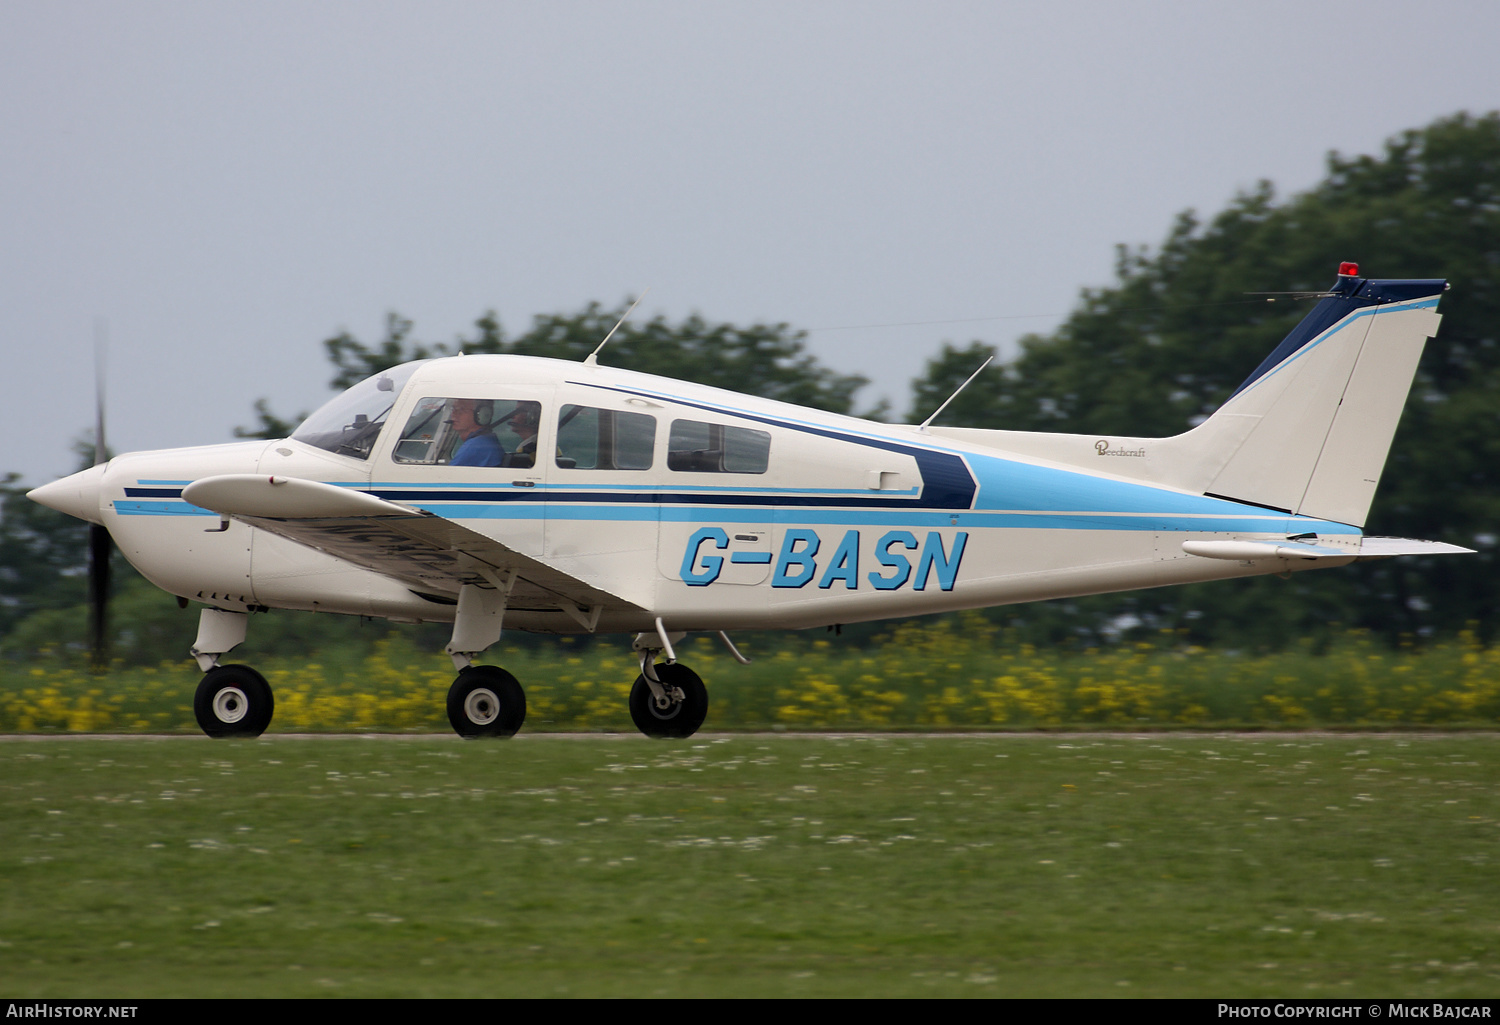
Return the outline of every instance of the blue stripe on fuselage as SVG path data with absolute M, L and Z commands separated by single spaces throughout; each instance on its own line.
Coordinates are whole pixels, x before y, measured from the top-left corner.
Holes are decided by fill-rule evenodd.
M 451 519 L 538 519 L 599 522 L 655 521 L 688 523 L 793 524 L 1003 528 L 1197 532 L 1360 534 L 1358 528 L 1316 519 L 1262 511 L 1255 508 L 1222 503 L 1239 512 L 1223 514 L 1175 514 L 1167 512 L 1119 513 L 1095 513 L 1052 511 L 1018 511 L 956 512 L 884 510 L 853 510 L 845 508 L 765 507 L 758 509 L 701 504 L 696 506 L 615 506 L 552 504 L 545 507 L 442 502 L 421 504 L 420 508 Z
M 1185 493 L 1114 478 L 1097 477 L 1083 472 L 999 458 L 969 455 L 970 463 L 977 475 L 980 487 L 976 510 L 1035 510 L 1116 514 L 1185 514 L 1236 517 L 1260 508 L 1232 501 Z
M 190 504 L 179 499 L 175 501 L 113 501 L 114 511 L 119 515 L 174 516 L 205 516 L 218 518 L 219 514 Z
M 920 499 L 908 504 L 921 508 L 967 509 L 972 507 L 976 484 L 963 459 L 956 454 L 877 437 L 867 436 L 731 408 L 687 400 L 680 397 L 650 391 L 574 381 L 567 384 L 645 397 L 661 398 L 678 405 L 760 423 L 779 428 L 911 456 L 916 461 L 923 484 Z M 857 504 L 884 505 L 886 500 L 865 500 Z
M 660 505 L 655 503 L 591 505 L 437 501 L 418 503 L 420 508 L 452 520 L 546 519 L 603 523 L 653 521 L 689 523 L 796 524 L 819 525 L 941 527 L 958 525 L 966 528 L 1194 532 L 1360 534 L 1359 528 L 1306 517 L 1264 512 L 1225 501 L 1226 510 L 1220 514 L 1156 511 L 1101 513 L 1062 510 L 958 512 L 883 509 L 815 508 L 801 506 L 748 508 L 711 505 Z M 179 501 L 115 501 L 114 506 L 118 515 L 217 517 L 217 513 Z

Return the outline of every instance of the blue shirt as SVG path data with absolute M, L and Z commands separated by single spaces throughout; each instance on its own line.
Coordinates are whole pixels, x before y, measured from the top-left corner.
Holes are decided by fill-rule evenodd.
M 487 430 L 468 436 L 450 460 L 449 465 L 464 466 L 498 467 L 504 465 L 505 451 L 494 434 Z

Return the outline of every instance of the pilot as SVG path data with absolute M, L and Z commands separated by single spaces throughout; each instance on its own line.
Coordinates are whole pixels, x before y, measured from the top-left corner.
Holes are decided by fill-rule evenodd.
M 506 465 L 516 467 L 530 467 L 535 466 L 537 436 L 539 425 L 539 410 L 535 403 L 519 403 L 508 424 L 514 434 L 521 439 L 507 460 Z
M 490 427 L 493 416 L 493 403 L 487 400 L 455 399 L 450 401 L 450 414 L 447 422 L 463 440 L 458 449 L 449 461 L 449 465 L 464 466 L 499 467 L 505 463 L 506 453 Z

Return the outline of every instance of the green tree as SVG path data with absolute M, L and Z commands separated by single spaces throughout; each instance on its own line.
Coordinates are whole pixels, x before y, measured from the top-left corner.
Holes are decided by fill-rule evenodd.
M 948 408 L 940 422 L 976 427 L 1150 436 L 1179 434 L 1213 411 L 1307 311 L 1308 303 L 1247 295 L 1254 292 L 1317 291 L 1329 285 L 1340 260 L 1357 260 L 1366 275 L 1377 277 L 1446 277 L 1453 287 L 1442 303 L 1443 327 L 1427 347 L 1367 525 L 1372 533 L 1439 539 L 1478 548 L 1479 556 L 1394 559 L 1281 581 L 1263 578 L 1091 599 L 1008 613 L 1062 635 L 1096 640 L 1124 622 L 1144 629 L 1183 628 L 1194 640 L 1269 646 L 1324 628 L 1364 627 L 1391 636 L 1456 630 L 1475 620 L 1488 640 L 1494 636 L 1500 584 L 1495 548 L 1500 515 L 1500 113 L 1451 116 L 1391 139 L 1380 156 L 1329 157 L 1327 178 L 1310 191 L 1278 203 L 1269 182 L 1239 197 L 1207 224 L 1184 212 L 1157 251 L 1120 249 L 1114 286 L 1084 291 L 1077 309 L 1054 334 L 1023 338 L 1020 356 L 987 383 L 982 377 Z M 944 348 L 915 386 L 914 419 L 933 409 L 993 348 L 976 342 Z
M 25 495 L 30 488 L 20 483 L 19 475 L 11 472 L 0 479 L 0 648 L 13 653 L 19 651 L 6 643 L 23 623 L 48 622 L 67 625 L 51 639 L 60 643 L 65 636 L 68 644 L 80 651 L 87 649 L 89 624 L 87 568 L 89 525 L 68 515 L 30 501 Z M 112 550 L 110 592 L 115 595 L 140 577 L 119 550 Z M 91 431 L 74 439 L 75 470 L 87 469 L 95 461 Z M 45 631 L 35 635 L 45 638 Z
M 0 637 L 9 632 L 17 623 L 41 609 L 78 605 L 84 601 L 86 585 L 87 524 L 32 502 L 25 497 L 28 488 L 19 484 L 19 474 L 9 473 L 0 484 Z
M 249 439 L 279 439 L 288 437 L 307 416 L 305 412 L 292 419 L 284 419 L 271 411 L 268 398 L 261 398 L 255 402 L 254 407 L 259 423 L 253 427 L 235 426 L 233 433 L 236 438 Z

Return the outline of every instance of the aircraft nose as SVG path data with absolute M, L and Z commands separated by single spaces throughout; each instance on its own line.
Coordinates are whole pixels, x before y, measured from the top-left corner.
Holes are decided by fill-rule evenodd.
M 56 481 L 38 487 L 27 492 L 28 498 L 50 508 L 95 524 L 103 524 L 100 506 L 102 483 L 107 464 L 100 464 Z

